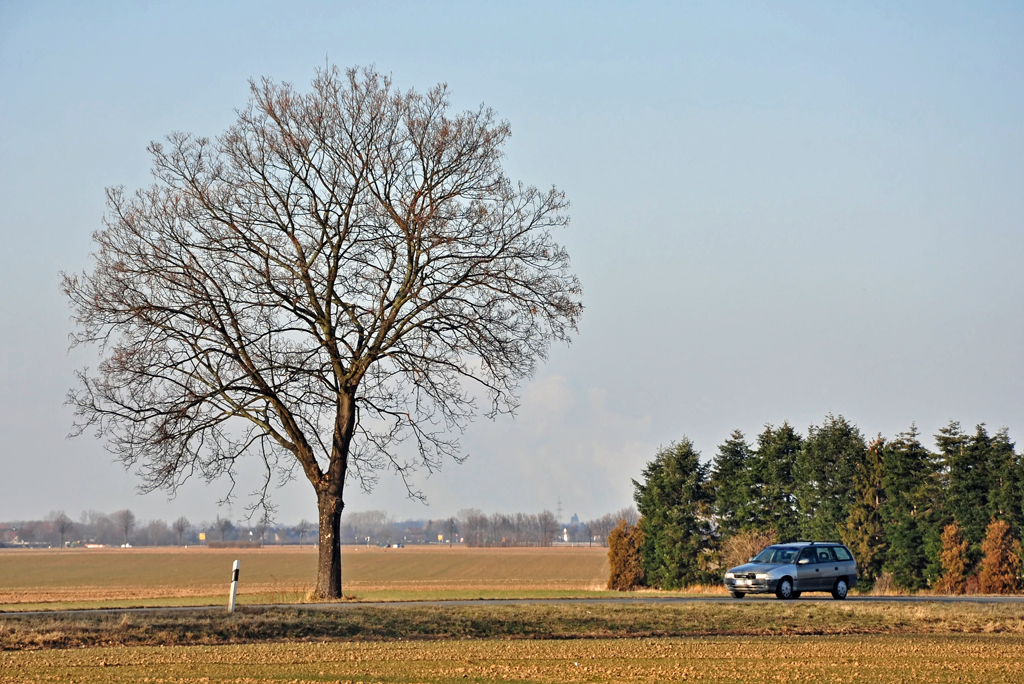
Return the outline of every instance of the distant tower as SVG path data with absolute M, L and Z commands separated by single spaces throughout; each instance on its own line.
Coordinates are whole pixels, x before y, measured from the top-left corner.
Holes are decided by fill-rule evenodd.
M 557 503 L 556 518 L 560 524 L 562 520 L 562 510 L 563 512 L 562 503 L 559 496 Z

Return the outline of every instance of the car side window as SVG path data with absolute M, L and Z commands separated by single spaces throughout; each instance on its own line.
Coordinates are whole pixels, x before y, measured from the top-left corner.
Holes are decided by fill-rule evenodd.
M 817 560 L 816 554 L 814 548 L 806 548 L 801 551 L 799 556 L 798 563 L 806 559 L 810 563 L 815 563 Z
M 848 561 L 853 560 L 846 548 L 840 547 L 833 547 L 833 551 L 839 561 Z
M 829 547 L 819 547 L 817 551 L 818 563 L 827 563 L 832 562 L 835 560 Z

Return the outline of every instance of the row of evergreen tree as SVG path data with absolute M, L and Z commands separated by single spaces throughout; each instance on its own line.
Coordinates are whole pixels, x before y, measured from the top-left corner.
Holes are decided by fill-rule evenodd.
M 811 426 L 804 437 L 786 423 L 779 427 L 768 425 L 752 445 L 738 429 L 719 448 L 711 463 L 705 463 L 687 437 L 661 450 L 633 484 L 639 513 L 645 583 L 666 589 L 719 580 L 723 571 L 720 550 L 730 537 L 744 532 L 773 532 L 779 541 L 810 540 L 842 540 L 854 551 L 862 577 L 869 583 L 886 571 L 898 587 L 911 590 L 932 587 L 942 572 L 942 532 L 949 523 L 957 522 L 965 540 L 967 561 L 973 566 L 980 560 L 987 527 L 992 519 L 1004 521 L 1019 540 L 1023 518 L 1024 464 L 1005 428 L 991 436 L 983 423 L 968 434 L 954 420 L 937 432 L 934 452 L 925 447 L 915 426 L 889 440 L 880 436 L 868 442 L 857 426 L 840 416 L 828 415 L 820 426 Z

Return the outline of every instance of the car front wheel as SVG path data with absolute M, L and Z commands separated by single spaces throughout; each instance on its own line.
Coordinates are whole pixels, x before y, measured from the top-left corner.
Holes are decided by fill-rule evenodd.
M 794 598 L 793 585 L 791 579 L 787 577 L 780 580 L 776 590 L 776 597 L 782 600 L 789 600 Z
M 740 599 L 744 598 L 745 594 L 744 592 L 732 591 L 730 593 L 733 598 Z
M 848 591 L 848 585 L 845 578 L 839 578 L 836 582 L 831 593 L 833 598 L 837 600 L 842 600 L 846 598 Z

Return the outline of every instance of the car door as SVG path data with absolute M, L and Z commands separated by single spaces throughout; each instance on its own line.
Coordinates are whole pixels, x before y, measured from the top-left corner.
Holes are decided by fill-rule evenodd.
M 839 546 L 835 546 L 832 550 L 838 560 L 839 574 L 846 577 L 851 586 L 856 582 L 857 575 L 856 570 L 856 563 L 847 548 Z
M 833 587 L 836 578 L 842 574 L 840 565 L 835 555 L 832 547 L 823 547 L 817 547 L 817 554 L 818 566 L 820 569 L 819 578 L 821 590 L 830 591 Z
M 800 592 L 809 591 L 819 591 L 821 586 L 820 575 L 820 568 L 818 567 L 816 549 L 813 547 L 807 547 L 801 550 L 796 563 L 797 580 L 795 590 Z

